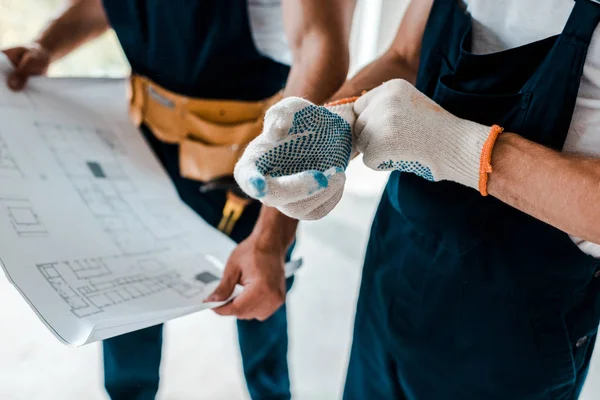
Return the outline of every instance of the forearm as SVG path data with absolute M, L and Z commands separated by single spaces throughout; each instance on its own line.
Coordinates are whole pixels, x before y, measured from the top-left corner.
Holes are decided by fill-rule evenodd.
M 102 5 L 101 0 L 70 0 L 58 17 L 52 20 L 35 41 L 51 55 L 51 62 L 63 57 L 78 47 L 102 34 L 110 27 Z
M 347 52 L 336 51 L 332 43 L 307 38 L 303 45 L 303 51 L 299 52 L 291 71 L 284 93 L 285 97 L 293 96 L 302 97 L 316 104 L 325 103 L 343 82 L 346 76 L 348 67 Z M 284 251 L 293 242 L 298 224 L 298 220 L 286 216 L 276 209 L 263 206 L 258 222 L 255 228 L 256 237 L 260 242 L 269 243 L 274 246 L 283 246 Z
M 285 97 L 295 96 L 304 98 L 316 104 L 321 104 L 327 101 L 345 81 L 348 72 L 349 58 L 348 52 L 343 45 L 322 38 L 319 33 L 308 34 L 303 41 L 300 50 L 296 53 L 291 71 L 284 92 Z
M 341 88 L 334 96 L 334 100 L 357 96 L 380 85 L 385 82 L 394 79 L 403 79 L 414 84 L 416 80 L 420 57 L 422 40 L 429 14 L 434 0 L 411 0 L 392 43 L 389 49 L 380 57 L 364 68 Z
M 576 237 L 596 243 L 600 243 L 600 182 L 600 159 L 560 153 L 554 151 L 513 134 L 501 134 L 494 148 L 492 159 L 493 172 L 489 176 L 488 187 L 489 193 L 506 203 Z
M 299 221 L 289 217 L 283 214 L 274 208 L 263 206 L 256 224 L 250 237 L 255 240 L 258 246 L 265 249 L 276 250 L 281 253 L 285 253 L 294 240 Z
M 307 1 L 287 0 L 284 4 L 284 17 L 293 54 L 293 63 L 284 93 L 285 97 L 293 96 L 302 97 L 316 104 L 322 104 L 329 99 L 346 79 L 349 66 L 349 55 L 348 44 L 353 5 L 347 0 L 336 0 L 323 7 L 319 0 Z M 277 209 L 263 206 L 259 219 L 252 235 L 261 242 L 287 249 L 294 239 L 298 221 L 281 213 Z
M 418 65 L 413 65 L 406 59 L 392 50 L 390 50 L 358 72 L 354 77 L 346 82 L 332 98 L 334 100 L 342 99 L 360 95 L 363 91 L 367 91 L 378 86 L 387 81 L 399 78 L 414 83 L 416 80 Z

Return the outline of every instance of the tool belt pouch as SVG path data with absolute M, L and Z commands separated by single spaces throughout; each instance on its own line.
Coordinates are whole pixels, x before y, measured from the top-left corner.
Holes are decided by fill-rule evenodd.
M 185 97 L 166 90 L 142 77 L 134 76 L 131 80 L 130 114 L 134 123 L 147 125 L 157 138 L 166 143 L 179 144 L 180 173 L 184 178 L 205 182 L 221 177 L 232 175 L 235 164 L 248 144 L 261 133 L 264 115 L 267 109 L 281 98 L 279 94 L 267 100 L 256 102 L 209 100 Z
M 245 148 L 262 131 L 262 121 L 255 120 L 243 123 L 223 124 L 223 125 L 201 118 L 196 115 L 192 114 L 188 116 L 193 127 L 187 135 L 180 141 L 180 172 L 183 177 L 206 182 L 222 176 L 232 175 L 235 164 L 242 154 Z

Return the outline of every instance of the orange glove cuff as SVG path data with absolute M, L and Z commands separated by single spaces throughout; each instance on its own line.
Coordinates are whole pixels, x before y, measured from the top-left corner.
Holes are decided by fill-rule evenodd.
M 488 196 L 487 184 L 488 182 L 489 174 L 492 173 L 492 167 L 491 162 L 493 149 L 499 134 L 503 132 L 505 129 L 497 125 L 493 125 L 489 135 L 483 146 L 480 161 L 480 168 L 479 175 L 480 173 L 479 184 L 479 190 L 482 196 Z
M 359 96 L 354 96 L 356 97 L 353 97 L 342 99 L 328 103 L 323 106 L 327 107 L 330 107 L 347 104 L 352 103 L 359 99 Z

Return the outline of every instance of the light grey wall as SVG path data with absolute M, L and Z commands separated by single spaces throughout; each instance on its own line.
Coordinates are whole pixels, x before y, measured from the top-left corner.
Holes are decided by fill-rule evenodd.
M 358 0 L 355 12 L 351 37 L 351 69 L 350 74 L 353 75 L 359 69 L 386 50 L 394 37 L 409 0 Z
M 399 25 L 409 1 L 407 0 L 382 0 L 382 7 L 379 31 L 379 44 L 378 51 L 384 51 L 388 47 L 395 36 Z

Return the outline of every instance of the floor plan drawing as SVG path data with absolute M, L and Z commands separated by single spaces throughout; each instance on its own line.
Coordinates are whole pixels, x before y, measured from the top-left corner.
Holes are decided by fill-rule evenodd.
M 164 244 L 139 216 L 134 208 L 127 200 L 129 196 L 136 195 L 137 189 L 120 165 L 120 157 L 125 151 L 117 136 L 108 130 L 77 127 L 68 127 L 57 124 L 46 124 L 36 123 L 39 134 L 54 154 L 65 174 L 70 180 L 89 209 L 124 254 L 142 254 L 159 252 L 165 249 Z
M 49 233 L 38 216 L 29 200 L 21 198 L 0 198 L 0 204 L 4 209 L 17 235 L 21 237 L 31 237 L 44 236 Z
M 52 79 L 41 77 L 29 80 L 27 95 L 0 90 L 0 268 L 25 301 L 30 305 L 39 319 L 60 341 L 73 346 L 79 346 L 158 324 L 194 312 L 220 306 L 226 302 L 208 303 L 202 302 L 217 285 L 235 242 L 202 219 L 179 197 L 172 181 L 138 129 L 129 122 L 125 80 Z M 237 296 L 243 288 L 236 286 L 233 296 Z M 0 79 L 4 73 L 0 56 Z
M 7 144 L 0 132 L 0 178 L 22 178 L 23 174 L 16 162 L 11 154 Z
M 110 259 L 93 259 L 45 263 L 37 266 L 40 272 L 57 293 L 70 307 L 72 313 L 79 318 L 103 312 L 106 308 L 159 293 L 163 291 L 170 290 L 185 298 L 193 298 L 203 292 L 203 283 L 210 282 L 207 278 L 202 279 L 197 283 L 189 282 L 183 279 L 177 271 L 170 270 L 165 264 L 155 259 L 146 259 L 140 260 L 127 267 L 128 273 L 124 274 L 114 274 L 109 265 L 116 262 L 120 264 L 123 260 L 112 258 Z M 210 272 L 203 272 L 203 277 L 210 276 Z

